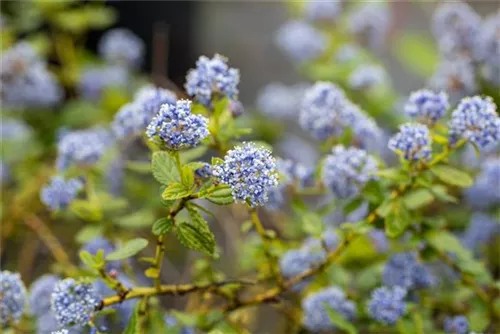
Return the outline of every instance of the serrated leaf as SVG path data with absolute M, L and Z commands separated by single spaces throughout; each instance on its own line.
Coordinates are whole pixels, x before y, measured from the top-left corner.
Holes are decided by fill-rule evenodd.
M 171 183 L 178 182 L 180 181 L 180 177 L 177 169 L 175 160 L 171 156 L 169 153 L 161 151 L 157 152 L 154 152 L 152 158 L 152 171 L 153 175 L 157 181 L 163 184 L 168 185 Z
M 189 189 L 190 188 L 194 185 L 194 172 L 190 166 L 187 165 L 182 167 L 182 183 L 185 187 Z
M 432 194 L 428 189 L 420 188 L 421 189 L 416 189 L 409 192 L 403 197 L 403 202 L 406 207 L 410 210 L 415 210 L 423 207 L 433 202 L 434 198 Z
M 385 219 L 385 231 L 387 236 L 393 238 L 397 237 L 402 234 L 411 223 L 410 217 L 408 212 L 400 203 L 395 203 L 393 210 L 391 210 Z
M 115 261 L 125 259 L 133 256 L 138 253 L 148 245 L 148 240 L 141 238 L 137 238 L 132 240 L 127 241 L 123 246 L 116 250 L 110 253 L 106 257 L 106 261 Z
M 345 331 L 350 334 L 356 334 L 358 333 L 355 327 L 350 321 L 345 318 L 328 304 L 325 304 L 326 309 L 328 313 L 330 319 L 335 326 L 336 327 L 340 329 Z
M 205 235 L 215 244 L 215 238 L 209 227 L 208 223 L 201 214 L 195 207 L 191 206 L 187 206 L 187 210 L 189 214 L 191 220 L 191 224 L 197 229 Z
M 232 191 L 230 187 L 225 185 L 219 185 L 212 191 L 203 197 L 205 198 L 211 202 L 218 205 L 227 205 L 231 204 L 235 201 L 234 200 L 232 196 Z
M 473 183 L 473 179 L 466 173 L 462 171 L 448 165 L 437 165 L 431 168 L 431 172 L 435 175 L 442 181 L 448 184 L 460 187 L 470 187 Z
M 210 236 L 208 236 L 202 232 L 194 226 L 187 223 L 181 223 L 176 225 L 175 231 L 178 238 L 181 243 L 186 247 L 193 250 L 199 251 L 208 255 L 215 257 L 215 244 Z
M 165 189 L 162 194 L 162 198 L 165 200 L 174 200 L 186 197 L 190 195 L 191 191 L 182 184 L 178 183 L 173 183 L 168 186 Z
M 152 229 L 153 234 L 158 235 L 166 234 L 167 233 L 172 229 L 174 225 L 173 221 L 169 218 L 167 217 L 163 217 L 154 222 Z
M 158 268 L 151 268 L 153 267 L 146 269 L 144 273 L 146 277 L 151 278 L 155 278 L 159 277 L 159 272 Z

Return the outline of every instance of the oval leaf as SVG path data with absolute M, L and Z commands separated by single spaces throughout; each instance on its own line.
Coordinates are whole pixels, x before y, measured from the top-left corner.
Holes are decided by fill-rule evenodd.
M 171 230 L 173 226 L 173 222 L 171 219 L 167 217 L 163 217 L 154 222 L 152 229 L 153 234 L 158 235 L 166 234 L 167 233 Z
M 147 246 L 148 242 L 146 239 L 141 238 L 138 238 L 128 241 L 120 248 L 110 253 L 106 256 L 106 260 L 111 261 L 115 261 L 125 259 L 134 256 Z
M 157 181 L 161 183 L 166 185 L 174 182 L 178 182 L 180 178 L 177 169 L 175 160 L 166 152 L 160 152 L 162 151 L 153 153 L 152 160 L 152 171 L 153 175 Z
M 190 249 L 202 252 L 213 257 L 215 256 L 215 242 L 213 242 L 212 237 L 207 235 L 195 227 L 187 223 L 182 223 L 177 225 L 175 230 L 178 238 L 181 243 L 186 247 Z
M 438 165 L 431 168 L 432 173 L 438 177 L 442 181 L 448 184 L 460 187 L 470 187 L 473 183 L 473 179 L 466 173 L 462 171 L 447 165 Z

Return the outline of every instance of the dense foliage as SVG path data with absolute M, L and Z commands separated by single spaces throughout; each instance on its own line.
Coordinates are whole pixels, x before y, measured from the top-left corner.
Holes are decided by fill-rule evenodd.
M 0 324 L 4 333 L 367 333 L 498 333 L 500 329 L 500 120 L 497 108 L 500 98 L 500 11 L 483 18 L 464 2 L 438 5 L 431 21 L 436 44 L 419 34 L 396 31 L 391 43 L 387 43 L 391 27 L 391 5 L 383 3 L 294 2 L 289 5 L 292 18 L 275 33 L 277 45 L 309 82 L 289 86 L 272 82 L 260 91 L 254 112 L 238 101 L 240 74 L 223 55 L 201 56 L 186 76 L 185 90 L 157 85 L 168 81 L 165 77 L 154 83 L 141 70 L 146 44 L 131 31 L 121 28 L 107 30 L 99 42 L 97 56 L 84 48 L 87 32 L 112 26 L 116 15 L 104 2 L 53 1 L 14 1 L 2 8 L 1 110 L 2 115 Z M 399 97 L 379 59 L 380 52 L 390 47 L 399 62 L 416 75 L 430 77 L 426 87 Z

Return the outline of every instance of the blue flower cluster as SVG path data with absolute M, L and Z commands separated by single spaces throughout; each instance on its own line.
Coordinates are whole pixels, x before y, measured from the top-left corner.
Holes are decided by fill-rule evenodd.
M 334 21 L 339 17 L 342 12 L 342 3 L 337 0 L 329 0 L 325 1 L 309 1 L 304 3 L 304 14 L 307 20 L 323 22 L 330 22 Z
M 213 175 L 222 183 L 229 185 L 231 187 L 233 197 L 236 202 L 245 202 L 254 207 L 264 205 L 268 200 L 268 193 L 270 189 L 276 187 L 278 183 L 278 177 L 276 167 L 276 161 L 272 156 L 270 151 L 251 143 L 245 143 L 227 152 L 223 163 L 213 167 Z
M 466 198 L 473 208 L 484 210 L 500 204 L 500 158 L 490 158 L 481 163 L 481 168 L 480 172 L 476 178 L 474 185 L 466 190 Z
M 496 111 L 496 106 L 491 97 L 473 96 L 475 97 L 467 97 L 461 100 L 457 108 L 453 111 L 451 121 L 449 122 L 450 134 L 450 142 L 453 143 L 462 138 L 482 148 L 500 141 L 500 118 Z
M 400 126 L 400 132 L 393 136 L 389 141 L 388 145 L 389 149 L 401 155 L 405 160 L 412 161 L 427 161 L 431 159 L 432 155 L 432 141 L 427 126 L 420 124 L 415 124 L 407 123 Z
M 468 95 L 473 94 L 477 91 L 478 86 L 475 69 L 471 62 L 460 58 L 444 59 L 438 66 L 435 72 L 429 81 L 428 85 L 435 91 L 443 91 L 447 92 L 452 102 L 455 103 L 462 98 Z
M 282 275 L 285 279 L 291 279 L 306 271 L 319 265 L 323 261 L 324 257 L 322 252 L 315 251 L 311 251 L 305 248 L 299 249 L 293 249 L 288 251 L 284 254 L 280 260 L 280 271 Z M 306 278 L 292 287 L 293 291 L 300 291 L 304 289 L 310 282 L 312 278 Z
M 477 212 L 472 215 L 470 223 L 467 228 L 461 239 L 463 245 L 468 249 L 475 250 L 493 240 L 496 236 L 500 235 L 500 225 L 487 215 L 486 214 Z M 497 186 L 497 191 L 500 192 L 500 191 Z M 498 187 L 500 184 L 497 183 Z
M 445 319 L 444 325 L 444 329 L 447 333 L 458 334 L 466 334 L 468 333 L 469 325 L 468 321 L 466 317 L 459 315 L 461 316 L 457 316 L 450 318 Z
M 13 273 L 7 270 L 0 272 L 0 325 L 4 326 L 11 322 L 16 323 L 19 321 L 24 312 L 27 296 L 26 289 L 18 273 Z
M 294 119 L 298 114 L 300 107 L 300 103 L 308 86 L 307 84 L 297 84 L 292 86 L 288 86 L 280 83 L 270 83 L 261 89 L 258 94 L 256 104 L 258 110 L 268 116 L 279 119 Z
M 47 66 L 36 53 L 34 49 L 26 42 L 20 42 L 9 49 L 2 54 L 0 68 L 0 93 L 3 105 L 15 108 L 26 108 L 49 107 L 54 105 L 60 102 L 63 96 L 63 91 L 53 74 L 48 70 Z
M 29 301 L 30 309 L 31 313 L 38 318 L 50 312 L 51 300 L 51 296 L 55 286 L 57 282 L 61 279 L 55 275 L 47 274 L 40 277 L 34 282 L 31 284 Z
M 306 297 L 302 302 L 303 316 L 303 324 L 310 332 L 326 332 L 337 330 L 331 319 L 328 311 L 329 307 L 337 312 L 349 321 L 352 321 L 356 316 L 356 307 L 355 303 L 347 299 L 343 291 L 337 287 L 333 286 L 317 292 Z
M 448 58 L 453 57 L 457 54 L 466 54 L 470 57 L 473 57 L 475 53 L 477 37 L 481 27 L 481 18 L 470 6 L 465 3 L 459 2 L 441 4 L 434 13 L 432 26 L 434 35 L 437 41 L 441 53 Z
M 195 176 L 200 178 L 203 179 L 207 179 L 211 177 L 212 175 L 212 166 L 209 164 L 208 163 L 204 163 L 203 166 L 195 170 Z
M 311 252 L 319 252 L 323 260 L 327 256 L 326 251 L 330 252 L 336 249 L 339 243 L 339 237 L 336 231 L 332 228 L 327 228 L 321 236 L 321 239 L 310 237 L 305 240 L 302 248 Z
M 367 182 L 375 178 L 374 173 L 378 170 L 376 160 L 371 156 L 367 154 L 364 150 L 353 147 L 346 148 L 341 145 L 337 145 L 332 150 L 332 154 L 325 156 L 322 172 L 322 180 L 325 185 L 336 196 L 343 199 L 357 195 Z
M 482 70 L 484 78 L 493 85 L 500 86 L 500 40 L 498 37 L 498 32 L 500 29 L 500 10 L 496 14 L 491 15 L 485 19 L 477 41 L 477 47 L 476 49 L 478 54 L 477 58 L 483 62 L 483 66 Z
M 152 120 L 148 126 L 145 134 L 152 140 L 158 141 L 169 150 L 179 150 L 197 146 L 203 139 L 209 135 L 208 127 L 208 119 L 201 115 L 195 115 L 191 113 L 191 101 L 187 100 L 180 100 L 173 104 L 166 104 L 161 107 L 159 112 Z
M 366 65 L 361 65 L 354 69 L 354 70 L 349 77 L 349 85 L 352 89 L 359 90 L 363 90 L 372 88 L 377 86 L 381 86 L 385 85 L 388 79 L 384 68 L 378 65 L 374 65 L 364 64 Z
M 144 131 L 155 115 L 159 112 L 162 105 L 167 104 L 175 105 L 177 101 L 175 93 L 169 90 L 148 85 L 140 89 L 136 94 L 133 101 L 123 106 L 115 116 L 111 126 L 116 137 L 121 138 L 126 138 L 143 134 Z
M 196 68 L 189 71 L 186 77 L 185 89 L 189 96 L 195 97 L 198 102 L 206 106 L 211 106 L 211 101 L 214 96 L 219 98 L 225 96 L 231 99 L 237 99 L 238 92 L 238 86 L 240 78 L 238 69 L 228 67 L 227 63 L 227 59 L 217 54 L 211 59 L 205 56 L 201 56 L 196 63 Z
M 445 92 L 436 93 L 430 90 L 422 89 L 412 92 L 404 107 L 405 114 L 410 117 L 429 124 L 433 124 L 443 117 L 444 117 L 449 107 L 448 96 Z
M 62 176 L 56 176 L 51 179 L 50 183 L 42 188 L 40 192 L 40 198 L 42 202 L 49 208 L 54 211 L 62 210 L 66 208 L 76 197 L 78 193 L 83 187 L 83 185 L 81 181 L 77 179 L 69 179 L 66 182 Z
M 295 62 L 300 63 L 312 60 L 319 57 L 322 53 L 326 51 L 328 44 L 328 38 L 320 31 L 305 21 L 294 20 L 285 23 L 284 25 L 280 27 L 275 36 L 275 41 L 278 47 L 288 55 Z
M 78 282 L 71 278 L 67 278 L 57 283 L 51 297 L 51 308 L 59 324 L 66 327 L 77 325 L 86 325 L 90 320 L 96 307 L 99 305 L 100 300 L 90 284 L 81 282 Z
M 180 331 L 175 331 L 175 333 L 184 334 L 194 334 L 197 332 L 196 331 L 193 327 L 183 326 L 180 325 L 176 317 L 173 315 L 167 314 L 169 315 L 165 315 L 164 320 L 164 321 L 166 325 L 169 330 L 173 330 L 177 329 Z
M 435 279 L 429 270 L 422 264 L 417 261 L 417 255 L 413 252 L 408 252 L 404 253 L 397 253 L 390 258 L 385 265 L 383 273 L 383 281 L 385 286 L 392 287 L 398 286 L 409 290 L 426 288 L 434 285 Z
M 121 28 L 116 28 L 105 33 L 99 42 L 98 48 L 99 52 L 107 62 L 123 65 L 130 67 L 134 67 L 140 65 L 144 56 L 145 47 L 144 42 L 131 31 L 129 29 Z
M 104 255 L 106 255 L 114 251 L 115 251 L 115 247 L 112 242 L 105 238 L 101 237 L 98 237 L 88 242 L 83 246 L 81 250 L 86 251 L 95 256 L 100 249 L 104 250 Z M 117 270 L 121 269 L 121 265 L 120 261 L 108 261 L 106 264 L 106 269 L 108 272 L 112 270 Z
M 377 229 L 373 229 L 368 234 L 370 239 L 374 245 L 377 252 L 382 253 L 387 252 L 389 249 L 389 244 L 388 239 L 384 231 L 382 230 Z
M 381 49 L 384 46 L 386 37 L 390 27 L 391 21 L 391 13 L 389 7 L 384 4 L 376 3 L 364 3 L 357 7 L 355 11 L 351 13 L 348 23 L 348 28 L 351 33 L 355 35 L 365 44 L 375 50 Z
M 394 325 L 399 318 L 403 316 L 406 310 L 406 304 L 404 300 L 406 294 L 406 290 L 398 286 L 393 287 L 381 287 L 374 290 L 368 303 L 368 314 L 374 319 L 384 324 L 390 325 Z
M 130 73 L 126 67 L 115 65 L 105 65 L 107 66 L 95 67 L 89 67 L 85 69 L 79 79 L 78 86 L 79 94 L 85 99 L 93 101 L 99 99 L 105 89 L 117 87 L 124 87 L 129 81 Z

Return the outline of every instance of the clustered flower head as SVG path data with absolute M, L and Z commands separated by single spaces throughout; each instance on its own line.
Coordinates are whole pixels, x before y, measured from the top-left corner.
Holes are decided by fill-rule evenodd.
M 300 102 L 302 99 L 306 90 L 307 86 L 306 84 L 298 84 L 291 86 L 284 85 L 284 84 L 275 82 L 268 84 L 261 89 L 258 94 L 256 103 L 258 110 L 268 116 L 279 119 L 292 119 L 296 117 L 300 107 Z
M 432 76 L 429 81 L 429 86 L 436 91 L 443 91 L 447 92 L 452 102 L 455 103 L 465 96 L 473 94 L 477 91 L 478 87 L 474 65 L 468 60 L 460 58 L 454 58 L 452 59 L 447 59 L 441 62 Z
M 305 2 L 304 7 L 304 14 L 307 19 L 313 21 L 323 21 L 328 22 L 335 21 L 339 17 L 342 12 L 342 3 L 337 0 L 329 0 L 325 1 L 311 1 Z
M 357 36 L 360 40 L 371 48 L 377 50 L 383 47 L 391 22 L 391 13 L 387 5 L 376 3 L 367 3 L 359 6 L 349 17 L 348 26 L 349 31 Z
M 75 199 L 78 193 L 83 187 L 83 183 L 78 179 L 72 179 L 66 180 L 61 176 L 56 176 L 51 179 L 50 183 L 46 185 L 41 189 L 40 196 L 41 201 L 48 207 L 52 210 L 56 211 L 64 209 Z
M 115 247 L 111 241 L 102 237 L 98 237 L 86 243 L 82 248 L 83 251 L 86 251 L 95 256 L 99 250 L 103 250 L 105 256 L 111 252 L 115 251 Z M 107 261 L 106 266 L 106 270 L 109 271 L 114 269 L 117 270 L 121 269 L 120 261 Z
M 386 286 L 391 287 L 399 286 L 409 290 L 414 289 L 420 289 L 429 287 L 433 285 L 435 281 L 435 279 L 427 268 L 417 260 L 416 254 L 412 252 L 407 252 L 405 253 L 399 253 L 392 256 L 387 262 L 384 268 L 383 275 L 383 281 Z
M 36 53 L 34 49 L 26 42 L 20 42 L 9 49 L 2 54 L 0 68 L 0 93 L 2 104 L 16 108 L 25 108 L 48 107 L 52 106 L 60 102 L 63 96 L 63 91 L 53 74 L 48 70 L 47 65 Z
M 333 286 L 317 292 L 306 297 L 302 302 L 303 316 L 303 324 L 310 332 L 327 332 L 337 330 L 329 315 L 328 309 L 330 308 L 334 310 L 349 321 L 352 321 L 356 315 L 356 308 L 355 303 L 347 299 L 343 291 L 337 287 Z
M 91 100 L 98 100 L 101 96 L 104 90 L 108 88 L 123 87 L 129 82 L 130 74 L 126 67 L 115 65 L 105 65 L 107 66 L 95 67 L 96 66 L 85 68 L 79 79 L 78 88 L 79 93 L 84 99 Z
M 337 145 L 332 150 L 332 154 L 326 156 L 323 166 L 322 173 L 322 179 L 324 184 L 339 198 L 348 198 L 357 195 L 365 184 L 375 178 L 374 174 L 377 170 L 377 162 L 372 156 L 368 155 L 366 151 L 353 147 L 346 148 L 341 145 Z
M 480 172 L 476 178 L 474 185 L 466 190 L 466 198 L 473 208 L 482 210 L 500 204 L 500 158 L 490 158 L 482 162 Z
M 0 325 L 4 326 L 11 322 L 18 323 L 23 313 L 24 313 L 27 296 L 26 288 L 18 273 L 13 273 L 7 270 L 0 272 Z
M 67 278 L 57 283 L 51 297 L 51 307 L 58 322 L 62 326 L 84 325 L 89 322 L 95 309 L 99 304 L 100 300 L 93 289 L 91 284 L 77 281 L 71 278 Z
M 388 145 L 389 149 L 399 154 L 401 154 L 404 159 L 410 161 L 429 161 L 432 155 L 432 150 L 431 146 L 432 142 L 427 126 L 420 124 L 414 124 L 408 123 L 400 126 L 400 132 L 393 136 L 389 141 Z
M 195 176 L 200 178 L 203 179 L 207 179 L 211 177 L 212 175 L 212 167 L 210 164 L 206 163 L 204 163 L 202 167 L 196 169 L 195 172 Z
M 456 334 L 466 334 L 468 333 L 469 325 L 467 318 L 464 316 L 460 315 L 451 318 L 447 318 L 444 323 L 444 328 L 447 333 Z
M 140 65 L 143 59 L 145 46 L 143 41 L 128 29 L 122 28 L 117 28 L 106 32 L 101 39 L 98 46 L 99 52 L 107 62 L 120 64 L 132 67 Z
M 113 138 L 111 134 L 108 130 L 101 127 L 97 127 L 88 129 L 64 132 L 60 135 L 58 145 L 58 156 L 56 164 L 59 170 L 64 170 L 73 164 L 82 165 L 91 165 L 97 163 L 106 152 L 113 142 Z
M 37 317 L 41 317 L 46 314 L 50 312 L 51 300 L 51 296 L 55 286 L 61 279 L 55 275 L 47 274 L 38 278 L 36 281 L 31 284 L 29 301 L 30 309 L 31 313 Z
M 227 152 L 223 163 L 213 167 L 213 175 L 222 183 L 229 185 L 232 190 L 232 196 L 236 202 L 247 202 L 251 207 L 262 206 L 268 201 L 268 193 L 270 189 L 276 187 L 278 183 L 278 177 L 276 167 L 276 161 L 272 156 L 269 150 L 259 147 L 252 143 L 245 143 Z
M 238 86 L 240 79 L 239 69 L 231 68 L 227 65 L 227 59 L 220 55 L 216 54 L 212 59 L 205 56 L 201 56 L 196 63 L 196 68 L 189 71 L 186 77 L 186 81 L 185 88 L 188 94 L 196 99 L 200 103 L 206 106 L 211 106 L 211 102 L 214 96 L 221 97 L 227 97 L 231 99 L 236 99 L 238 94 Z
M 496 236 L 500 235 L 500 226 L 497 222 L 484 213 L 477 212 L 472 215 L 470 223 L 466 230 L 461 239 L 463 245 L 467 248 L 471 250 L 475 250 L 493 240 Z M 497 181 L 497 188 L 500 185 Z M 499 193 L 500 190 L 496 189 Z
M 398 286 L 393 287 L 382 287 L 378 288 L 372 292 L 371 297 L 368 303 L 368 310 L 370 317 L 384 324 L 390 325 L 394 325 L 401 316 L 403 316 L 406 310 L 406 304 L 404 300 L 406 294 L 406 290 Z
M 160 144 L 171 150 L 179 150 L 197 146 L 203 139 L 209 135 L 208 127 L 208 119 L 201 115 L 196 115 L 191 113 L 191 101 L 187 100 L 180 100 L 173 104 L 164 104 L 160 109 L 159 113 L 155 116 L 147 127 L 146 134 L 151 140 L 159 140 Z
M 432 124 L 444 117 L 449 107 L 448 96 L 445 92 L 436 93 L 430 90 L 422 89 L 412 92 L 404 107 L 404 111 L 409 117 L 423 121 L 423 122 Z
M 293 20 L 287 22 L 282 26 L 280 27 L 275 36 L 275 41 L 278 47 L 288 55 L 295 62 L 300 63 L 312 60 L 319 57 L 322 53 L 326 51 L 328 44 L 328 38 L 320 31 L 305 21 Z
M 470 57 L 474 56 L 474 52 L 477 47 L 477 37 L 481 27 L 481 18 L 468 4 L 461 2 L 454 2 L 452 3 L 444 3 L 438 7 L 434 13 L 432 26 L 434 35 L 438 43 L 441 53 L 447 57 L 453 57 L 458 54 L 466 55 Z
M 291 279 L 308 270 L 315 267 L 321 263 L 324 257 L 322 253 L 318 251 L 312 251 L 305 248 L 299 249 L 293 249 L 286 252 L 282 257 L 279 264 L 281 273 L 285 279 Z M 294 285 L 293 290 L 296 291 L 300 291 L 304 289 L 311 280 L 310 278 L 301 281 Z
M 494 85 L 500 86 L 500 40 L 499 36 L 500 26 L 500 10 L 496 13 L 491 15 L 485 19 L 479 35 L 478 37 L 476 51 L 477 49 L 477 58 L 484 63 L 482 70 L 484 78 Z
M 481 148 L 487 147 L 488 145 L 497 143 L 500 139 L 500 118 L 496 111 L 496 106 L 491 97 L 473 96 L 475 97 L 467 97 L 461 100 L 457 108 L 453 111 L 451 121 L 449 122 L 450 134 L 450 141 L 453 143 L 462 138 L 472 143 L 477 145 Z
M 387 78 L 385 70 L 381 66 L 377 65 L 361 65 L 354 70 L 349 77 L 349 85 L 351 88 L 356 90 L 369 89 L 373 87 L 383 85 L 387 82 Z

